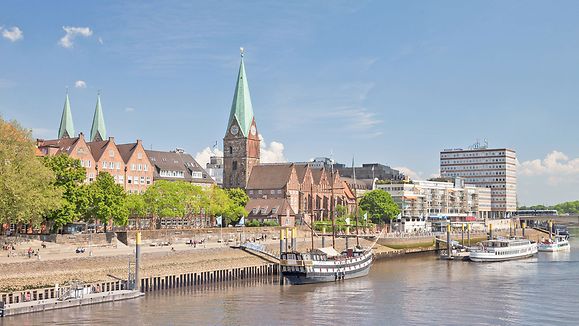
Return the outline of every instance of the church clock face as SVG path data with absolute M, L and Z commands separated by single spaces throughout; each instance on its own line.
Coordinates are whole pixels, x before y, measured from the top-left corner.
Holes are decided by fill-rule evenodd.
M 232 135 L 237 135 L 239 131 L 239 129 L 237 125 L 233 125 L 232 127 L 231 125 L 230 131 Z
M 253 136 L 257 135 L 256 134 L 256 127 L 253 125 L 252 124 L 250 131 Z

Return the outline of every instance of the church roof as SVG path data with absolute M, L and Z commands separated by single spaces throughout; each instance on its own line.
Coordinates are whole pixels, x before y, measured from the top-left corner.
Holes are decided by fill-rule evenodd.
M 235 91 L 231 108 L 228 126 L 229 128 L 235 118 L 244 136 L 247 137 L 249 133 L 252 122 L 254 118 L 252 105 L 249 88 L 244 66 L 243 55 L 242 53 L 242 57 L 239 70 Z
M 253 189 L 280 189 L 286 186 L 290 179 L 293 168 L 293 163 L 279 163 L 277 164 L 261 164 L 253 167 L 246 187 L 248 190 Z
M 95 141 L 101 141 L 106 139 L 106 128 L 100 100 L 100 93 L 97 97 L 97 102 L 93 119 L 90 137 L 90 141 L 94 142 Z
M 305 176 L 307 172 L 309 165 L 308 163 L 297 163 L 295 164 L 294 164 L 299 183 L 302 184 L 304 181 Z
M 324 172 L 324 168 L 313 168 L 312 170 L 311 168 L 314 184 L 319 185 L 321 181 L 322 176 Z
M 75 136 L 75 134 L 70 104 L 68 93 L 66 95 L 65 102 L 62 115 L 59 129 L 58 134 L 58 138 L 71 138 Z

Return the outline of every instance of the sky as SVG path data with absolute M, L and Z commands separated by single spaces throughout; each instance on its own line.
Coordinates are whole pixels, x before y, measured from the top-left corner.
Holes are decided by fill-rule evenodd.
M 425 179 L 439 174 L 439 152 L 446 148 L 466 148 L 478 140 L 488 140 L 490 146 L 514 148 L 518 158 L 518 200 L 521 205 L 554 203 L 579 199 L 579 26 L 577 1 L 168 1 L 133 2 L 113 1 L 12 1 L 0 3 L 0 115 L 31 129 L 35 138 L 56 138 L 67 87 L 76 131 L 88 135 L 99 90 L 108 132 L 119 143 L 142 139 L 147 148 L 170 150 L 180 146 L 203 161 L 217 141 L 219 151 L 225 133 L 240 61 L 239 48 L 244 46 L 246 70 L 258 129 L 263 138 L 262 161 L 305 161 L 321 155 L 349 165 L 354 156 L 357 164 L 377 162 L 401 169 L 414 178 Z

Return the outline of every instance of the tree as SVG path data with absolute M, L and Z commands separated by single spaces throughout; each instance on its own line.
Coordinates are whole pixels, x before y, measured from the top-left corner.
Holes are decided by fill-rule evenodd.
M 234 205 L 236 205 L 241 207 L 245 207 L 250 199 L 244 190 L 239 188 L 232 188 L 227 190 L 226 189 L 228 197 L 233 201 Z
M 141 217 L 145 216 L 147 212 L 146 205 L 143 195 L 135 193 L 133 194 L 127 194 L 125 202 L 125 206 L 128 212 L 130 217 Z
M 393 200 L 389 193 L 381 189 L 377 189 L 366 193 L 360 201 L 360 208 L 365 211 L 375 224 L 381 221 L 388 221 L 393 219 L 400 213 L 400 209 Z
M 29 131 L 26 131 L 15 122 L 7 122 L 0 118 L 0 224 L 7 223 L 30 223 L 38 226 L 43 220 L 43 216 L 50 210 L 57 208 L 61 205 L 61 191 L 53 185 L 54 175 L 35 155 L 35 146 Z
M 83 182 L 86 177 L 86 170 L 80 165 L 80 160 L 72 158 L 64 153 L 57 155 L 44 157 L 43 162 L 45 166 L 51 169 L 55 176 L 53 185 L 61 190 L 62 194 L 62 205 L 58 208 L 51 210 L 47 215 L 47 220 L 53 224 L 53 229 L 56 230 L 68 223 L 75 221 L 81 217 L 86 210 L 88 203 L 87 191 L 84 188 Z
M 87 216 L 91 219 L 101 221 L 106 227 L 111 220 L 113 224 L 122 225 L 127 225 L 129 211 L 126 206 L 126 194 L 121 186 L 115 183 L 114 178 L 109 174 L 105 172 L 100 172 L 94 182 L 88 186 L 89 208 L 87 211 Z

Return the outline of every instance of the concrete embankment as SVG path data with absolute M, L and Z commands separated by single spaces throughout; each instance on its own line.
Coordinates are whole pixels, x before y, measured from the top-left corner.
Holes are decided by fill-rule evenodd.
M 10 303 L 5 305 L 3 315 L 7 317 L 15 315 L 46 311 L 81 306 L 132 299 L 134 299 L 144 295 L 144 294 L 139 291 L 127 290 L 118 290 L 114 291 L 86 294 L 81 297 L 64 300 L 60 300 L 57 298 L 44 299 L 32 301 L 24 301 L 16 303 Z

